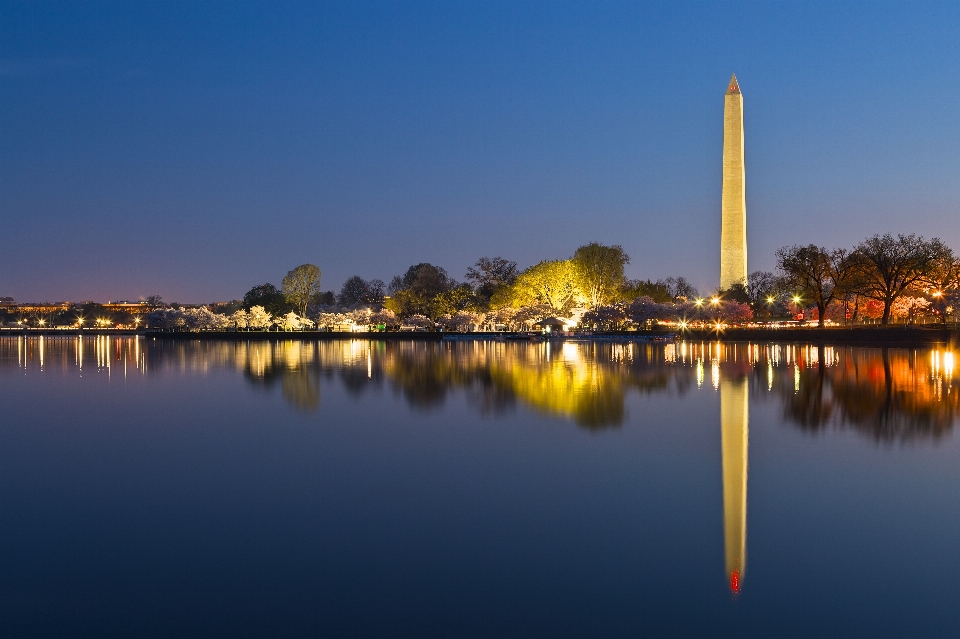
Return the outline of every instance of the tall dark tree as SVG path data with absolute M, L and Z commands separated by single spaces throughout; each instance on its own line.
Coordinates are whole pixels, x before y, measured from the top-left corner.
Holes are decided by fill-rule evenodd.
M 431 297 L 449 290 L 456 284 L 448 275 L 444 269 L 428 263 L 420 263 L 409 268 L 403 276 L 394 277 L 390 284 L 389 289 L 392 294 L 402 290 L 406 290 L 419 295 Z
M 375 279 L 368 282 L 359 276 L 352 276 L 345 281 L 337 298 L 338 303 L 342 306 L 351 306 L 359 303 L 368 304 L 375 304 L 383 302 L 384 294 L 384 284 L 381 280 Z
M 852 263 L 845 249 L 829 250 L 812 244 L 807 246 L 782 247 L 777 252 L 777 264 L 783 275 L 784 279 L 793 289 L 795 294 L 816 305 L 819 313 L 818 322 L 819 327 L 823 328 L 827 308 L 846 283 L 852 272 Z
M 499 256 L 494 258 L 481 257 L 474 266 L 468 268 L 465 279 L 475 288 L 478 296 L 488 301 L 497 290 L 513 284 L 517 277 L 518 271 L 516 262 L 507 260 Z
M 345 281 L 337 297 L 338 304 L 342 306 L 351 306 L 362 301 L 367 294 L 368 286 L 367 282 L 359 276 L 352 276 Z
M 668 294 L 676 301 L 686 301 L 696 298 L 699 294 L 696 288 L 692 285 L 683 277 L 669 277 L 662 282 L 666 285 Z
M 643 297 L 648 297 L 658 303 L 666 303 L 674 300 L 675 298 L 667 281 L 637 280 L 626 280 L 621 289 L 620 297 L 624 300 L 628 301 Z M 694 295 L 696 292 L 694 288 Z
M 457 282 L 448 276 L 444 269 L 428 263 L 421 263 L 410 267 L 404 275 L 394 277 L 388 288 L 390 298 L 385 305 L 400 317 L 407 317 L 414 314 L 421 314 L 435 319 L 444 306 L 442 296 L 458 286 Z
M 282 292 L 273 285 L 269 283 L 265 283 L 251 288 L 243 297 L 243 307 L 248 310 L 254 306 L 261 306 L 270 313 L 276 316 L 285 314 L 291 310 L 291 308 Z
M 929 241 L 913 234 L 894 236 L 887 234 L 872 236 L 860 243 L 851 255 L 855 268 L 858 289 L 866 296 L 884 303 L 882 324 L 888 325 L 893 303 L 914 286 L 920 284 L 933 270 L 938 260 L 949 253 L 949 249 L 937 237 Z

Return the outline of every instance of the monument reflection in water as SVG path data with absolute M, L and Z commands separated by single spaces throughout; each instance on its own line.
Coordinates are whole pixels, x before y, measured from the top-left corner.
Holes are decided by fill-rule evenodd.
M 437 342 L 337 341 L 176 341 L 104 337 L 0 338 L 0 366 L 45 374 L 131 376 L 198 373 L 227 368 L 239 371 L 254 387 L 270 392 L 278 385 L 284 398 L 302 412 L 322 411 L 322 384 L 340 381 L 354 397 L 385 387 L 402 396 L 412 408 L 428 411 L 443 404 L 449 394 L 464 392 L 475 411 L 493 414 L 525 407 L 571 421 L 589 431 L 621 427 L 628 418 L 624 402 L 629 393 L 670 393 L 681 396 L 698 390 L 719 392 L 720 405 L 725 561 L 729 587 L 735 595 L 742 589 L 746 563 L 747 493 L 750 399 L 779 401 L 786 421 L 806 431 L 834 428 L 850 429 L 879 441 L 935 439 L 952 430 L 960 405 L 954 351 L 947 349 L 906 349 L 705 342 L 658 345 L 602 342 L 503 343 L 488 341 Z

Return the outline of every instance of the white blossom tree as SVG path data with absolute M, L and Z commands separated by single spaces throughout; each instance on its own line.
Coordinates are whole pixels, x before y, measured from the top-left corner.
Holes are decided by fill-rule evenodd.
M 277 318 L 276 323 L 281 330 L 290 331 L 300 330 L 302 326 L 299 315 L 292 311 L 279 318 Z
M 273 324 L 273 318 L 271 314 L 265 310 L 263 306 L 256 305 L 252 307 L 249 312 L 248 327 L 256 329 L 267 329 Z
M 497 325 L 501 325 L 508 328 L 512 326 L 515 318 L 517 314 L 517 310 L 509 306 L 505 306 L 491 312 L 487 316 L 487 320 L 490 324 L 492 329 L 496 330 Z
M 465 332 L 473 330 L 482 323 L 484 316 L 479 314 L 461 311 L 452 315 L 448 314 L 438 320 L 438 324 L 449 330 Z
M 429 318 L 421 314 L 415 314 L 404 319 L 403 324 L 406 326 L 411 326 L 415 328 L 433 328 L 434 324 Z
M 248 327 L 249 319 L 249 315 L 247 311 L 243 309 L 241 309 L 234 312 L 230 317 L 233 324 L 237 329 L 245 329 Z
M 346 315 L 352 320 L 352 322 L 358 326 L 369 326 L 371 323 L 372 311 L 368 308 L 362 308 L 351 311 Z
M 341 313 L 320 313 L 317 318 L 317 324 L 321 327 L 330 330 L 338 326 L 349 325 L 353 325 L 353 320 L 348 315 Z
M 388 309 L 384 309 L 372 314 L 369 319 L 370 323 L 374 325 L 395 326 L 399 324 L 399 320 L 394 312 Z

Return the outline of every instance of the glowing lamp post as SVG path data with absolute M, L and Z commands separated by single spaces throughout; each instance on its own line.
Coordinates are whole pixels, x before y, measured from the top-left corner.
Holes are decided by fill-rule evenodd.
M 800 305 L 802 298 L 798 295 L 794 295 L 792 298 L 795 308 L 795 317 L 798 321 L 804 319 L 804 315 Z

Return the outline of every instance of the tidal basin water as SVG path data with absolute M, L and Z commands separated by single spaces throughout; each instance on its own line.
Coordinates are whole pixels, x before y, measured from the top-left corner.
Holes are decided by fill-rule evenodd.
M 8 637 L 851 637 L 957 637 L 960 633 L 960 380 L 956 350 L 826 347 L 789 344 L 401 342 L 353 341 L 200 342 L 108 337 L 0 337 L 0 630 Z

